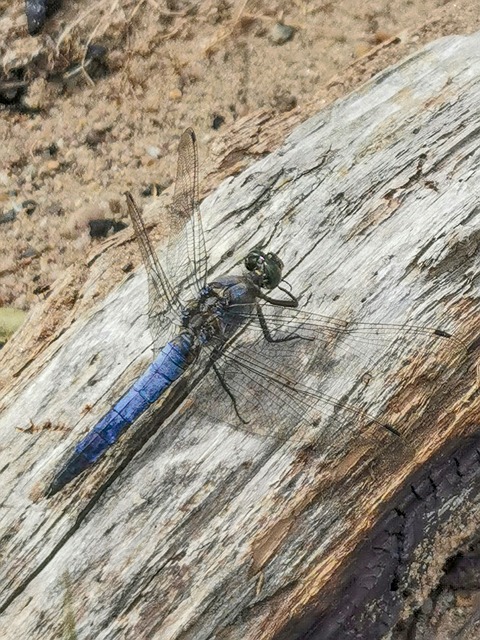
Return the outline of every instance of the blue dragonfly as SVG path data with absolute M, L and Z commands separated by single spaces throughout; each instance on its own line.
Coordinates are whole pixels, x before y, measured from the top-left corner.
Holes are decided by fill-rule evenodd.
M 150 243 L 142 216 L 130 193 L 126 193 L 128 210 L 147 272 L 149 289 L 149 326 L 157 355 L 153 362 L 133 385 L 80 441 L 54 476 L 46 492 L 51 497 L 95 464 L 136 420 L 189 370 L 196 367 L 200 373 L 202 396 L 209 398 L 209 411 L 221 407 L 221 414 L 228 423 L 254 433 L 286 439 L 296 436 L 302 425 L 308 424 L 321 433 L 323 416 L 330 415 L 341 428 L 354 421 L 399 438 L 398 428 L 370 415 L 355 405 L 344 403 L 322 391 L 319 384 L 308 384 L 304 363 L 311 359 L 315 351 L 325 354 L 331 343 L 345 343 L 348 349 L 360 349 L 362 343 L 387 342 L 395 338 L 423 337 L 429 340 L 457 339 L 442 329 L 409 325 L 350 322 L 298 309 L 298 300 L 287 287 L 282 275 L 284 265 L 277 254 L 257 247 L 251 250 L 244 261 L 244 275 L 222 275 L 207 283 L 207 251 L 198 200 L 198 154 L 195 134 L 190 128 L 182 134 L 179 144 L 176 181 L 170 215 L 181 231 L 171 234 L 163 265 Z M 183 296 L 172 284 L 169 273 L 181 279 Z M 270 292 L 277 288 L 282 297 L 271 297 Z M 326 368 L 319 365 L 317 373 L 325 376 Z

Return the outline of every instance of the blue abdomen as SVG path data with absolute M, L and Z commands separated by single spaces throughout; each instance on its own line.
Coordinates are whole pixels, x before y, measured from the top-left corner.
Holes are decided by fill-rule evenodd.
M 50 485 L 47 495 L 52 495 L 58 491 L 101 457 L 111 445 L 115 443 L 123 432 L 182 375 L 192 358 L 192 337 L 187 333 L 183 333 L 166 345 L 154 361 L 143 374 L 112 408 L 76 446 L 72 455 Z

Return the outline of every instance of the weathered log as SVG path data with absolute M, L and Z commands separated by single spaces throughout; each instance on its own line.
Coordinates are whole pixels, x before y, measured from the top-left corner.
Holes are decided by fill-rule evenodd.
M 263 242 L 280 254 L 288 269 L 288 280 L 310 310 L 354 320 L 440 326 L 462 340 L 403 338 L 383 347 L 367 341 L 357 350 L 342 349 L 342 343 L 328 346 L 328 375 L 321 374 L 316 360 L 308 371 L 325 390 L 398 427 L 403 440 L 368 429 L 367 438 L 354 419 L 339 432 L 329 420 L 321 439 L 326 449 L 311 451 L 299 436 L 285 442 L 232 430 L 196 408 L 201 401 L 201 386 L 175 411 L 179 398 L 170 396 L 138 423 L 91 473 L 48 502 L 41 494 L 64 452 L 87 431 L 149 361 L 151 340 L 146 329 L 146 289 L 143 269 L 129 275 L 108 295 L 99 301 L 105 254 L 117 259 L 116 280 L 122 275 L 125 249 L 134 250 L 132 235 L 127 231 L 103 244 L 102 252 L 90 261 L 81 299 L 68 293 L 74 288 L 71 273 L 39 314 L 45 325 L 27 324 L 3 350 L 5 389 L 1 405 L 1 563 L 0 626 L 4 639 L 60 637 L 69 626 L 82 638 L 342 638 L 381 638 L 415 607 L 439 576 L 444 562 L 477 530 L 479 515 L 477 491 L 480 475 L 477 379 L 478 245 L 480 35 L 440 39 L 298 127 L 279 150 L 225 183 L 202 203 L 213 273 L 230 272 L 250 247 Z M 72 311 L 56 334 L 50 322 L 59 304 L 71 304 Z M 20 346 L 41 333 L 52 336 L 29 354 L 19 353 Z M 159 205 L 146 219 L 156 222 L 162 214 Z

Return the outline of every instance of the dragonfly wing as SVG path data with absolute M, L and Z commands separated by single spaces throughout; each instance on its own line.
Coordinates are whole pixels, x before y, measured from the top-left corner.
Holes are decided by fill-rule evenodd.
M 347 355 L 354 354 L 363 359 L 366 365 L 372 365 L 384 351 L 401 341 L 404 349 L 409 345 L 416 351 L 422 348 L 440 347 L 446 341 L 452 354 L 464 352 L 467 347 L 455 336 L 441 328 L 406 324 L 371 323 L 367 322 L 349 321 L 297 309 L 265 304 L 261 304 L 259 313 L 255 310 L 238 313 L 244 322 L 248 321 L 251 329 L 264 334 L 265 326 L 274 340 L 282 340 L 295 336 L 320 344 L 331 352 L 338 351 Z
M 131 194 L 127 192 L 126 195 L 128 211 L 132 222 L 135 234 L 146 270 L 148 282 L 149 298 L 149 328 L 154 342 L 155 350 L 158 351 L 171 336 L 176 332 L 181 312 L 182 305 L 167 276 L 150 242 L 142 216 Z
M 207 254 L 204 234 L 200 211 L 198 204 L 198 153 L 195 132 L 189 128 L 182 135 L 179 143 L 177 169 L 174 194 L 170 214 L 172 228 L 167 251 L 168 258 L 165 262 L 166 268 L 173 281 L 179 281 L 185 291 L 184 299 L 193 299 L 197 297 L 200 290 L 206 285 L 207 263 Z
M 387 349 L 395 344 L 411 355 L 418 355 L 418 350 L 423 344 L 431 353 L 432 345 L 451 340 L 459 353 L 463 348 L 462 342 L 440 329 L 410 325 L 349 322 L 298 310 L 265 305 L 261 321 L 256 313 L 245 313 L 244 320 L 249 322 L 248 327 L 223 348 L 221 357 L 216 361 L 219 377 L 212 371 L 201 386 L 201 394 L 208 398 L 208 407 L 221 417 L 216 407 L 225 406 L 223 420 L 239 429 L 265 437 L 319 444 L 323 450 L 339 452 L 352 437 L 365 439 L 370 442 L 386 435 L 392 437 L 402 431 L 402 427 L 365 411 L 362 406 L 366 396 L 380 402 L 384 387 L 383 376 L 376 376 L 371 364 Z M 337 360 L 348 356 L 348 366 L 344 373 L 332 380 L 331 371 Z M 265 323 L 271 340 L 283 341 L 271 342 L 265 338 Z
M 212 369 L 200 384 L 196 392 L 197 406 L 201 412 L 213 416 L 230 427 L 275 442 L 289 442 L 312 446 L 328 460 L 343 453 L 353 437 L 356 443 L 377 441 L 384 434 L 391 438 L 399 439 L 395 428 L 378 420 L 359 407 L 335 398 L 323 391 L 321 378 L 310 385 L 300 381 L 307 369 L 300 358 L 292 367 L 282 361 L 281 374 L 278 365 L 278 345 L 273 345 L 260 338 L 244 341 L 240 336 L 222 355 L 216 362 L 218 375 Z M 281 349 L 284 356 L 286 352 L 293 355 L 292 345 L 286 342 Z

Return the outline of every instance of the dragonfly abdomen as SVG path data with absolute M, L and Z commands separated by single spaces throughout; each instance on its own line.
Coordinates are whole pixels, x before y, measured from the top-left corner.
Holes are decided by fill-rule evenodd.
M 101 457 L 118 439 L 125 430 L 182 375 L 191 362 L 194 355 L 192 348 L 193 338 L 190 333 L 184 332 L 165 345 L 155 360 L 135 383 L 95 426 L 76 446 L 73 453 L 54 479 L 47 492 L 48 497 L 60 490 Z

